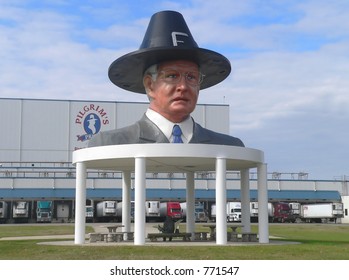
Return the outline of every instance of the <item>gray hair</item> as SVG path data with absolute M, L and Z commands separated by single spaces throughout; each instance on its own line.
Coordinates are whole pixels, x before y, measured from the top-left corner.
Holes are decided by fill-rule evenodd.
M 146 69 L 143 75 L 143 81 L 145 77 L 145 76 L 150 75 L 153 81 L 155 81 L 157 77 L 158 73 L 158 64 L 153 64 L 155 65 L 152 65 Z M 150 101 L 150 98 L 148 94 L 148 91 L 149 89 L 145 87 L 145 90 L 147 95 Z

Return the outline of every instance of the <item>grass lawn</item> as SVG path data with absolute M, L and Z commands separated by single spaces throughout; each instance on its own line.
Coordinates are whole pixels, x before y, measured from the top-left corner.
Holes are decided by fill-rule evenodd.
M 19 240 L 14 241 L 0 240 L 0 260 L 7 260 L 111 260 L 115 259 L 130 260 L 156 260 L 160 259 L 217 260 L 223 259 L 240 260 L 349 260 L 349 225 L 333 224 L 270 224 L 270 236 L 281 238 L 288 241 L 296 241 L 302 244 L 276 245 L 222 246 L 189 246 L 170 246 L 109 246 L 90 247 L 86 246 L 62 246 L 42 245 L 36 244 L 41 240 Z M 24 225 L 8 226 L 0 225 L 0 238 L 12 236 L 32 236 L 66 234 L 74 234 L 74 225 L 32 225 Z M 93 232 L 92 228 L 88 226 L 85 232 Z M 252 230 L 257 231 L 256 225 L 252 225 Z

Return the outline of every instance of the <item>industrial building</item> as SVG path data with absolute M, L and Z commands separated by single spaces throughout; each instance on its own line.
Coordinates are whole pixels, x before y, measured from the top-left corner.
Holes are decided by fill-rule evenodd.
M 85 148 L 92 135 L 102 131 L 126 126 L 138 120 L 148 107 L 147 103 L 58 100 L 16 99 L 2 99 L 0 101 L 0 117 L 2 121 L 2 129 L 0 145 L 0 202 L 6 202 L 9 218 L 15 202 L 28 202 L 28 220 L 35 220 L 36 215 L 35 210 L 38 201 L 47 200 L 53 201 L 53 220 L 62 221 L 74 221 L 75 185 L 75 167 L 71 164 L 73 151 Z M 342 222 L 349 222 L 348 210 L 349 206 L 349 186 L 346 178 L 331 181 L 317 180 L 308 180 L 306 174 L 300 173 L 279 174 L 272 173 L 268 175 L 268 196 L 270 201 L 325 202 L 344 202 L 344 215 Z M 121 201 L 121 189 L 122 182 L 121 173 L 117 170 L 106 171 L 88 170 L 87 185 L 87 196 L 88 204 L 93 204 L 105 200 Z M 147 173 L 146 200 L 158 200 L 162 201 L 185 200 L 185 174 L 177 173 Z M 201 126 L 229 135 L 229 105 L 220 105 L 199 104 L 192 116 Z M 196 172 L 195 177 L 195 199 L 210 205 L 215 201 L 215 172 Z M 227 171 L 227 200 L 232 201 L 240 201 L 240 172 Z M 252 201 L 256 201 L 257 191 L 257 179 L 252 169 L 250 174 L 251 184 L 250 196 Z

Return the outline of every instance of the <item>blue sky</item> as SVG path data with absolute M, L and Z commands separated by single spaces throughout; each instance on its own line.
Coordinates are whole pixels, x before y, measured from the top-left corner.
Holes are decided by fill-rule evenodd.
M 308 172 L 311 179 L 338 179 L 344 175 L 349 176 L 349 130 L 348 126 L 349 116 L 349 0 L 306 0 L 302 1 L 286 0 L 264 1 L 260 0 L 172 1 L 121 1 L 117 0 L 85 1 L 51 0 L 44 1 L 0 0 L 0 97 L 94 100 L 147 101 L 144 96 L 124 91 L 116 87 L 108 80 L 107 70 L 112 61 L 120 56 L 139 48 L 151 15 L 162 10 L 175 10 L 182 13 L 199 47 L 211 49 L 225 55 L 232 62 L 232 73 L 225 81 L 214 87 L 201 91 L 199 103 L 230 104 L 230 134 L 240 137 L 248 147 L 264 150 L 269 172 L 291 173 Z

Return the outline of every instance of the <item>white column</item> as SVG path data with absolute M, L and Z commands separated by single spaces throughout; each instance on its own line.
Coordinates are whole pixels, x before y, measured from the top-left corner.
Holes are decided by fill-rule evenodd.
M 258 176 L 258 215 L 259 237 L 259 243 L 269 243 L 269 236 L 268 213 L 268 201 L 267 178 L 267 168 L 266 164 L 262 163 L 263 164 L 258 164 L 257 170 Z
M 192 240 L 194 239 L 195 225 L 195 189 L 194 176 L 194 172 L 187 172 L 186 177 L 186 208 L 187 206 L 186 213 L 186 229 L 188 233 L 192 233 Z
M 75 217 L 75 237 L 74 244 L 85 244 L 85 222 L 86 200 L 86 166 L 84 162 L 77 162 L 76 165 L 76 194 Z
M 244 169 L 242 170 L 241 171 L 241 201 L 242 221 L 242 226 L 243 224 L 242 232 L 251 232 L 250 211 L 250 192 L 249 169 Z
M 135 229 L 134 236 L 134 245 L 144 245 L 145 243 L 145 188 L 146 178 L 145 180 L 146 166 L 146 161 L 144 157 L 136 157 L 135 160 L 135 210 L 134 225 Z
M 224 245 L 227 244 L 227 231 L 226 210 L 226 205 L 227 201 L 226 196 L 226 158 L 217 158 L 216 161 L 216 244 Z
M 122 225 L 124 226 L 122 229 L 123 232 L 130 232 L 131 230 L 131 173 L 129 172 L 123 172 L 122 175 L 123 180 L 122 183 Z M 127 234 L 124 234 L 124 239 L 127 240 Z

